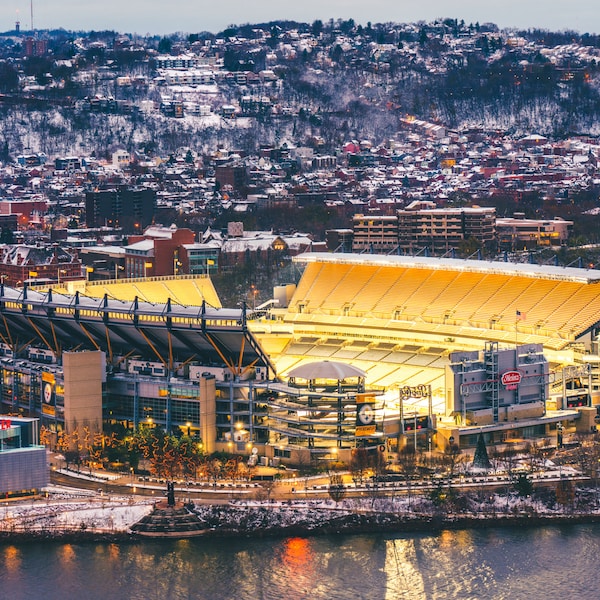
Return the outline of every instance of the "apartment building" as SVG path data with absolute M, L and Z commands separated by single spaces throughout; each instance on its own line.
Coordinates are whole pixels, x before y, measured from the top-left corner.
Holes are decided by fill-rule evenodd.
M 398 247 L 398 217 L 394 216 L 368 215 L 359 214 L 353 217 L 353 225 L 354 235 L 352 243 L 352 252 L 368 252 L 380 254 L 390 252 L 394 250 Z
M 486 246 L 495 243 L 496 235 L 496 215 L 495 208 L 471 207 L 443 208 L 435 208 L 434 202 L 414 202 L 405 209 L 398 211 L 398 242 L 401 249 L 405 251 L 417 251 L 426 247 L 434 253 L 443 252 L 458 248 L 460 244 L 472 238 L 476 239 L 481 245 Z

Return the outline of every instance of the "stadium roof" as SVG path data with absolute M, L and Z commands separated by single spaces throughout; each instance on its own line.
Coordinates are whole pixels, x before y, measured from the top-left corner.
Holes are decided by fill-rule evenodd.
M 140 354 L 145 358 L 158 359 L 171 370 L 175 361 L 193 361 L 224 364 L 236 375 L 256 365 L 265 366 L 274 371 L 271 363 L 247 328 L 245 310 L 212 308 L 205 303 L 201 306 L 182 306 L 170 301 L 163 303 L 152 303 L 139 300 L 127 301 L 110 298 L 107 293 L 101 298 L 93 298 L 77 293 L 73 295 L 60 294 L 49 290 L 41 292 L 26 288 L 16 289 L 0 284 L 0 339 L 12 348 L 31 345 L 43 345 L 59 356 L 63 350 L 84 348 L 105 351 L 111 363 L 114 355 Z
M 585 283 L 600 283 L 600 271 L 587 269 L 498 261 L 468 260 L 460 259 L 396 255 L 352 254 L 346 253 L 319 253 L 315 252 L 302 254 L 293 258 L 293 261 L 301 263 L 322 262 L 327 262 L 339 264 L 358 265 L 389 266 L 396 267 L 437 269 L 449 271 L 465 271 L 486 274 L 495 273 L 505 275 L 571 281 Z

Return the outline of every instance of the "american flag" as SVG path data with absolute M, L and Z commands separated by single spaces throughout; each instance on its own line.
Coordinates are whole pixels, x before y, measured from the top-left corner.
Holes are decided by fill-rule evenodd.
M 516 319 L 519 320 L 525 320 L 526 318 L 526 313 L 518 310 L 516 312 Z

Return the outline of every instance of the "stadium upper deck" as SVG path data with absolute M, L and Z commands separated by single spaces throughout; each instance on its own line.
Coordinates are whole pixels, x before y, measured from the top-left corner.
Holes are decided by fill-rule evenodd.
M 309 253 L 295 257 L 293 261 L 307 265 L 287 308 L 274 309 L 272 316 L 279 319 L 275 325 L 250 323 L 281 375 L 303 363 L 323 359 L 346 361 L 366 371 L 368 384 L 389 388 L 430 384 L 435 395 L 443 396 L 449 353 L 456 350 L 480 350 L 488 340 L 505 345 L 542 344 L 552 369 L 578 363 L 584 350 L 590 351 L 597 335 L 600 321 L 600 271 L 497 262 L 398 256 Z
M 332 316 L 339 325 L 384 327 L 388 329 L 427 333 L 435 332 L 441 338 L 481 339 L 514 343 L 517 335 L 519 343 L 542 343 L 548 349 L 561 350 L 576 342 L 587 342 L 595 337 L 600 319 L 600 272 L 590 270 L 497 262 L 393 256 L 309 253 L 295 257 L 296 262 L 306 262 L 306 268 L 283 319 L 294 324 L 313 322 L 332 323 Z
M 146 302 L 164 303 L 169 299 L 173 302 L 183 306 L 201 306 L 205 301 L 210 307 L 218 308 L 222 306 L 219 298 L 210 278 L 205 276 L 154 277 L 122 280 L 94 281 L 85 282 L 85 295 L 98 298 L 103 297 L 105 293 L 110 297 L 114 297 L 123 300 L 133 301 L 135 297 Z

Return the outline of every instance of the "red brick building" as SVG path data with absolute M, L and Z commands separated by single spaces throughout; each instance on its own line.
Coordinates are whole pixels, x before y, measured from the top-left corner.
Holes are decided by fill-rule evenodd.
M 164 276 L 182 274 L 183 264 L 181 258 L 185 252 L 182 245 L 195 243 L 195 235 L 193 231 L 187 228 L 179 229 L 172 227 L 153 226 L 146 229 L 143 235 L 129 236 L 129 244 L 125 248 L 125 277 Z
M 12 286 L 20 286 L 27 281 L 33 284 L 50 282 L 59 283 L 64 281 L 82 278 L 82 264 L 78 257 L 56 246 L 35 246 L 22 244 L 0 245 L 0 277 L 3 283 Z

